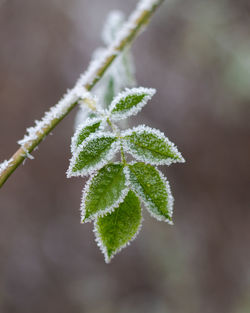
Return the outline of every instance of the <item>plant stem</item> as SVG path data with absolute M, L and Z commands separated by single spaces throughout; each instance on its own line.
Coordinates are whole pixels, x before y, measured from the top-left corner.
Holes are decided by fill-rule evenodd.
M 82 86 L 84 90 L 90 91 L 101 78 L 108 68 L 117 57 L 133 40 L 142 28 L 143 26 L 147 24 L 155 11 L 164 0 L 141 0 L 139 3 L 137 8 L 131 15 L 128 21 L 125 25 L 120 37 L 112 44 L 107 49 L 106 53 L 96 67 L 94 66 L 90 67 L 86 75 L 84 82 Z M 8 165 L 0 171 L 0 188 L 8 178 L 16 169 L 29 155 L 38 145 L 61 121 L 64 117 L 68 115 L 71 110 L 78 104 L 78 100 L 77 100 L 64 104 L 55 117 L 37 131 L 34 136 L 22 144 L 20 148 L 16 151 L 9 161 Z M 55 106 L 51 109 L 55 108 Z
M 110 126 L 112 130 L 121 141 L 122 138 L 120 134 L 120 131 L 117 126 L 113 124 L 109 118 L 107 118 L 107 122 L 109 126 Z M 125 165 L 127 164 L 125 156 L 124 149 L 122 143 L 123 142 L 120 142 L 120 146 L 121 158 L 122 163 Z

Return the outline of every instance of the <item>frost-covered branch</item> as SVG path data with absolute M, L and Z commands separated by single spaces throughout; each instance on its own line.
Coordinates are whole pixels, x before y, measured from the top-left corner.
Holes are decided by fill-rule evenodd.
M 64 97 L 54 106 L 48 111 L 40 121 L 35 121 L 35 126 L 28 128 L 27 133 L 24 138 L 18 141 L 20 147 L 12 157 L 2 165 L 0 165 L 0 188 L 8 178 L 23 161 L 28 157 L 32 157 L 30 154 L 38 145 L 56 126 L 78 103 L 80 101 L 85 98 L 88 91 L 90 91 L 101 78 L 105 72 L 117 57 L 133 40 L 139 32 L 148 22 L 153 13 L 164 0 L 142 0 L 138 3 L 137 7 L 123 27 L 119 32 L 116 38 L 97 60 L 91 62 L 87 71 L 80 77 L 75 86 L 75 87 L 68 91 Z

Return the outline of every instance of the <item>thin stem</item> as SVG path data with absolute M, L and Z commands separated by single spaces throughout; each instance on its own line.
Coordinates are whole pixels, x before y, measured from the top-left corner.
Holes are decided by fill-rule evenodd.
M 142 28 L 143 26 L 147 24 L 155 11 L 164 0 L 141 0 L 139 3 L 135 11 L 131 15 L 121 32 L 120 36 L 107 49 L 101 60 L 96 64 L 91 64 L 87 72 L 81 79 L 81 85 L 83 90 L 90 91 L 101 78 L 107 69 L 117 57 L 133 40 Z M 24 138 L 20 147 L 8 161 L 6 166 L 0 166 L 0 188 L 8 178 L 25 159 L 30 156 L 30 154 L 39 144 L 70 112 L 78 103 L 78 100 L 82 97 L 74 98 L 73 95 L 70 102 L 67 97 L 62 102 L 51 108 L 50 113 L 53 118 L 48 119 L 44 118 L 40 121 L 41 126 L 38 130 L 34 128 L 35 131 L 30 138 Z M 74 90 L 72 88 L 72 96 Z
M 121 159 L 122 162 L 125 166 L 127 164 L 125 156 L 124 149 L 122 143 L 120 145 Z
M 116 135 L 119 139 L 122 139 L 120 132 L 120 131 L 116 125 L 112 123 L 110 119 L 108 118 L 107 117 L 107 122 L 109 126 L 110 126 L 112 130 Z M 125 165 L 127 164 L 125 156 L 124 149 L 122 143 L 123 142 L 120 142 L 120 146 L 121 158 L 122 163 Z

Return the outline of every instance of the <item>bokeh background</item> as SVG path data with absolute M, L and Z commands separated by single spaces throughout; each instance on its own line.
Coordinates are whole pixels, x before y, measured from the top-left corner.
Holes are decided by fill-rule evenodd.
M 65 173 L 70 155 L 70 142 L 76 110 L 62 122 L 34 153 L 35 160 L 29 160 L 12 175 L 0 193 L 0 313 L 48 312 L 59 313 L 128 313 L 246 313 L 250 312 L 250 137 L 250 5 L 248 0 L 170 0 L 165 2 L 153 18 L 149 27 L 135 42 L 132 49 L 135 59 L 138 85 L 158 88 L 157 94 L 133 123 L 144 123 L 160 129 L 179 147 L 187 162 L 162 169 L 169 179 L 175 199 L 174 226 L 155 221 L 145 211 L 143 228 L 135 241 L 106 265 L 95 242 L 91 224 L 80 225 L 79 205 L 84 180 L 76 178 L 66 180 Z M 100 34 L 105 19 L 111 9 L 119 9 L 128 14 L 134 9 L 137 1 L 107 0 L 24 0 L 0 0 L 0 160 L 6 159 L 18 148 L 16 141 L 23 137 L 26 127 L 33 125 L 33 121 L 42 117 L 44 111 L 53 105 L 87 67 L 93 51 L 102 44 Z

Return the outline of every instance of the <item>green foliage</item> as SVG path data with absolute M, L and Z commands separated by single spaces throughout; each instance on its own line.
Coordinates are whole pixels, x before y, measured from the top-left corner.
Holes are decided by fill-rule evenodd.
M 80 146 L 82 142 L 86 139 L 92 134 L 99 130 L 101 130 L 102 126 L 102 121 L 100 118 L 96 118 L 92 117 L 94 118 L 88 118 L 86 122 L 80 125 L 79 126 L 76 130 L 76 131 L 73 137 L 72 138 L 71 145 L 71 149 L 72 153 Z
M 124 142 L 124 146 L 125 150 L 131 154 L 132 156 L 141 161 L 148 162 L 152 164 L 159 165 L 168 165 L 175 162 L 183 162 L 183 159 L 174 144 L 167 139 L 164 134 L 157 130 L 142 125 L 135 128 L 131 130 L 124 132 L 123 136 Z
M 77 138 L 76 145 L 77 148 L 91 133 L 97 132 L 96 131 L 100 128 L 101 120 L 97 121 L 91 125 L 85 127 L 81 129 L 81 130 Z
M 145 98 L 146 94 L 143 94 L 139 95 L 135 94 L 133 95 L 129 95 L 123 98 L 117 103 L 116 103 L 114 108 L 111 111 L 112 114 L 119 113 L 127 112 L 129 110 L 133 107 L 137 105 Z
M 97 218 L 95 225 L 95 229 L 97 240 L 105 256 L 106 262 L 109 262 L 113 255 L 119 251 L 129 243 L 135 236 L 139 230 L 140 225 L 142 220 L 141 213 L 140 202 L 136 195 L 131 191 L 129 191 L 123 202 L 116 208 L 114 212 L 108 214 L 102 217 Z
M 129 180 L 133 189 L 143 201 L 146 207 L 152 215 L 159 220 L 171 222 L 172 208 L 173 199 L 170 190 L 169 186 L 166 180 L 160 172 L 152 165 L 140 162 L 129 165 Z
M 93 134 L 85 140 L 78 148 L 74 154 L 70 162 L 70 166 L 68 172 L 68 177 L 73 176 L 81 176 L 92 173 L 95 170 L 100 168 L 108 161 L 113 157 L 116 151 L 116 150 L 113 144 L 117 142 L 118 138 L 114 135 L 110 133 L 101 133 L 97 135 Z
M 73 154 L 67 176 L 80 176 L 94 173 L 84 188 L 81 207 L 82 217 L 82 222 L 95 221 L 95 230 L 98 243 L 105 256 L 105 260 L 109 262 L 112 257 L 132 240 L 139 231 L 141 220 L 141 200 L 150 214 L 158 220 L 172 223 L 173 199 L 169 184 L 163 174 L 152 165 L 169 165 L 175 162 L 184 162 L 183 158 L 173 143 L 160 131 L 143 125 L 121 132 L 113 122 L 137 113 L 142 108 L 155 92 L 154 89 L 140 87 L 126 90 L 115 97 L 107 110 L 99 110 L 97 105 L 95 112 L 96 117 L 79 127 L 73 138 L 71 149 Z M 119 148 L 121 153 L 121 162 L 109 163 Z M 128 153 L 141 162 L 127 162 L 125 153 Z M 110 127 L 112 132 L 104 131 L 104 127 Z
M 82 216 L 83 221 L 89 220 L 112 211 L 123 199 L 127 192 L 126 184 L 126 180 L 124 172 L 124 165 L 119 163 L 118 164 L 112 163 L 108 164 L 98 171 L 96 175 L 91 179 L 90 178 L 89 183 L 83 192 L 82 207 L 81 209 L 83 213 Z
M 127 89 L 123 92 L 122 92 L 116 97 L 114 99 L 111 103 L 109 111 L 110 112 L 110 116 L 112 120 L 120 120 L 129 117 L 129 116 L 137 114 L 147 102 L 153 96 L 155 92 L 155 89 L 152 89 L 140 87 L 140 88 Z

